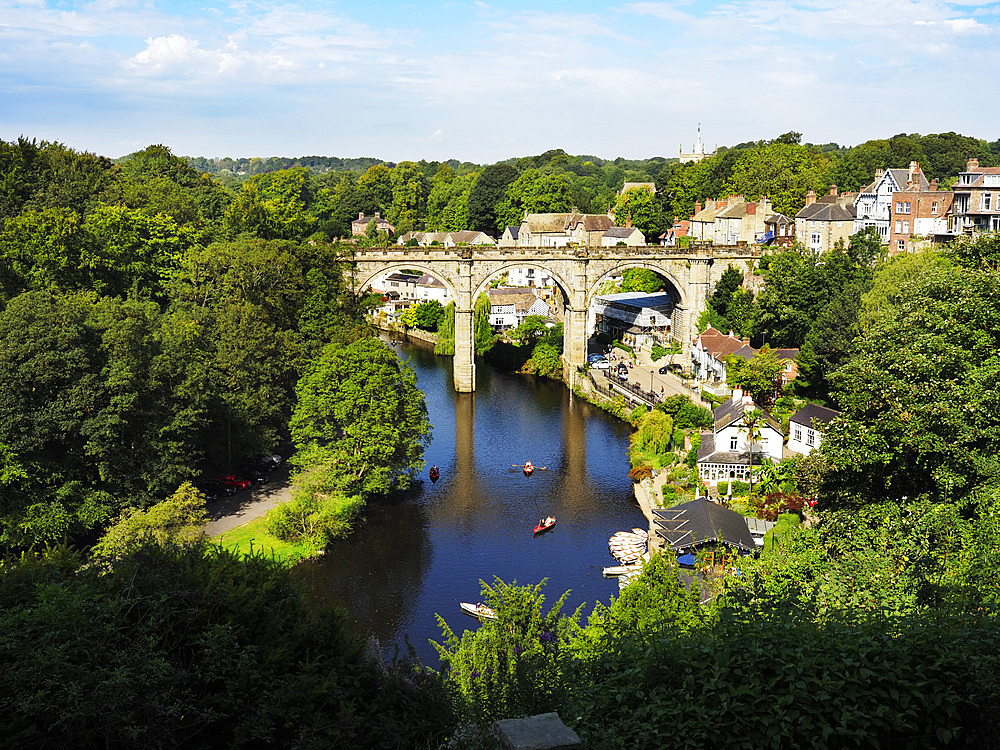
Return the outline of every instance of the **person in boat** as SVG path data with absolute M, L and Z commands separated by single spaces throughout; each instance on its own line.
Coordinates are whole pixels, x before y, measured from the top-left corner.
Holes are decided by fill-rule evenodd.
M 528 472 L 532 472 L 534 468 L 532 463 L 530 461 L 526 461 L 524 465 L 524 471 Z
M 429 472 L 431 476 L 435 476 L 439 474 L 439 471 L 437 466 L 436 465 L 432 465 Z

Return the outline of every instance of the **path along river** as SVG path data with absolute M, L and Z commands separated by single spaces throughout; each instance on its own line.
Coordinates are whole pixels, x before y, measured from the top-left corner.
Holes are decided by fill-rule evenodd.
M 409 639 L 426 664 L 437 667 L 439 658 L 427 639 L 442 640 L 434 613 L 441 614 L 456 633 L 478 626 L 475 620 L 459 612 L 459 602 L 480 600 L 480 579 L 534 584 L 548 577 L 544 592 L 549 605 L 568 589 L 572 591 L 564 613 L 585 602 L 584 618 L 598 600 L 605 602 L 618 591 L 617 582 L 602 578 L 602 566 L 614 564 L 606 544 L 615 531 L 648 526 L 635 500 L 627 473 L 630 426 L 572 395 L 561 383 L 497 371 L 481 361 L 477 365 L 477 391 L 472 394 L 453 391 L 450 358 L 435 356 L 427 347 L 415 343 L 396 346 L 400 357 L 409 358 L 426 397 L 434 438 L 425 455 L 427 466 L 438 465 L 441 479 L 432 484 L 424 468 L 422 484 L 404 500 L 367 506 L 366 519 L 348 539 L 333 544 L 322 559 L 302 564 L 297 571 L 311 582 L 318 595 L 345 608 L 359 635 L 375 635 L 385 649 Z M 534 538 L 531 530 L 540 517 L 554 515 L 559 520 L 552 531 Z M 544 468 L 528 478 L 514 465 L 527 461 Z

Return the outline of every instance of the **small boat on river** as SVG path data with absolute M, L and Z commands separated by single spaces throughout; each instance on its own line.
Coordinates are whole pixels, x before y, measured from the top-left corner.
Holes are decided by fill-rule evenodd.
M 530 461 L 525 463 L 523 467 L 523 471 L 526 476 L 530 476 L 534 471 L 534 467 Z
M 551 516 L 541 519 L 535 527 L 533 533 L 537 535 L 553 528 L 556 522 L 556 518 Z
M 436 465 L 431 467 L 429 471 L 429 476 L 432 482 L 436 482 L 439 478 L 440 474 L 438 467 Z
M 485 619 L 495 620 L 497 617 L 496 612 L 491 608 L 481 603 L 474 604 L 466 602 L 460 602 L 460 608 L 464 613 L 476 618 L 481 621 Z

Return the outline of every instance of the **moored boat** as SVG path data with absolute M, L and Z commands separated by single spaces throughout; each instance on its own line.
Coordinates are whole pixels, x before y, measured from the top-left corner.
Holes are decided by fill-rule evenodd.
M 440 474 L 439 470 L 436 466 L 432 466 L 429 472 L 429 476 L 432 482 L 436 482 L 438 479 Z
M 460 602 L 460 608 L 463 612 L 480 620 L 488 619 L 493 620 L 497 619 L 496 611 L 481 603 L 474 604 L 466 602 Z

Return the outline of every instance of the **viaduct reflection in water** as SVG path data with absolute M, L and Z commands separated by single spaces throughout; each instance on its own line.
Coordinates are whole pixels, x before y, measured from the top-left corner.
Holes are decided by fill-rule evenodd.
M 442 475 L 436 484 L 427 479 L 407 497 L 369 506 L 365 520 L 351 538 L 335 544 L 320 561 L 300 566 L 301 575 L 314 584 L 317 595 L 346 608 L 360 635 L 375 634 L 384 645 L 401 642 L 406 634 L 424 660 L 436 666 L 437 656 L 427 639 L 441 640 L 434 614 L 440 613 L 456 632 L 477 624 L 458 612 L 458 601 L 478 601 L 480 579 L 535 583 L 548 577 L 547 598 L 551 601 L 570 588 L 569 612 L 584 602 L 606 601 L 618 587 L 601 576 L 601 567 L 610 563 L 606 540 L 615 531 L 645 524 L 627 477 L 629 426 L 578 399 L 559 383 L 495 371 L 484 363 L 477 367 L 477 391 L 458 395 L 451 386 L 451 361 L 414 345 L 398 346 L 399 354 L 410 359 L 426 397 L 434 437 L 425 455 L 427 466 L 437 465 Z M 532 528 L 539 517 L 552 514 L 559 520 L 553 532 L 533 539 Z M 543 469 L 526 478 L 517 466 L 529 460 Z

